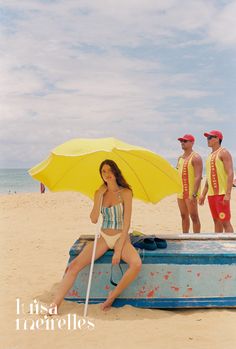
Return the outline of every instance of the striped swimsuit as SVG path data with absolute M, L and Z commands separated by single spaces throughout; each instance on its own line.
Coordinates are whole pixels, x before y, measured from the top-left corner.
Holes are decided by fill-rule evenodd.
M 110 207 L 104 207 L 104 205 L 101 209 L 101 213 L 103 217 L 103 221 L 102 225 L 101 230 L 105 229 L 109 229 L 120 230 L 123 228 L 124 218 L 124 210 L 123 203 L 119 203 Z M 107 245 L 110 249 L 114 249 L 114 247 L 117 241 L 120 237 L 122 233 L 118 233 L 114 235 L 109 235 L 101 231 L 101 235 L 104 239 Z
M 110 207 L 103 207 L 102 206 L 101 211 L 103 218 L 102 229 L 119 229 L 119 230 L 123 228 L 123 224 L 124 216 L 123 218 L 124 211 L 123 204 L 121 203 L 116 204 L 118 205 L 114 205 Z

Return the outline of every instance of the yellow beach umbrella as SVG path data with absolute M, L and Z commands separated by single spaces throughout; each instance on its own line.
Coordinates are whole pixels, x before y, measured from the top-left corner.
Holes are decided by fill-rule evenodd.
M 151 151 L 144 148 L 128 144 L 114 138 L 102 138 L 98 139 L 73 139 L 55 148 L 51 153 L 47 159 L 29 170 L 29 174 L 35 179 L 41 182 L 45 185 L 52 191 L 78 191 L 88 196 L 92 199 L 94 195 L 95 190 L 103 183 L 99 173 L 99 167 L 101 162 L 106 159 L 111 159 L 116 162 L 126 180 L 132 187 L 134 197 L 143 201 L 155 203 L 167 196 L 181 191 L 181 182 L 177 170 L 167 161 L 159 155 Z
M 116 162 L 127 182 L 131 185 L 134 197 L 143 201 L 155 203 L 167 196 L 181 191 L 181 185 L 178 173 L 165 159 L 151 151 L 146 149 L 128 144 L 113 138 L 105 138 L 103 139 L 74 139 L 63 144 L 54 149 L 46 160 L 29 170 L 30 175 L 44 184 L 52 191 L 78 191 L 92 198 L 96 189 L 103 183 L 99 173 L 99 167 L 102 161 L 106 159 L 111 159 Z M 98 225 L 95 237 L 88 282 L 84 313 L 84 317 L 87 317 L 87 312 L 97 241 L 100 231 Z

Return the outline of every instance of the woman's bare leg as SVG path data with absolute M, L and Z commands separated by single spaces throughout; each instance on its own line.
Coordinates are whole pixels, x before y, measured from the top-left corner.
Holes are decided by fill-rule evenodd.
M 94 242 L 87 244 L 81 253 L 71 262 L 66 271 L 64 277 L 61 282 L 58 290 L 53 300 L 53 306 L 58 308 L 60 305 L 66 294 L 73 285 L 76 278 L 79 272 L 86 266 L 91 263 L 92 254 Z M 108 249 L 108 247 L 103 237 L 99 237 L 97 241 L 96 251 L 95 256 L 95 260 L 102 256 Z
M 125 261 L 129 266 L 129 267 L 118 284 L 114 290 L 110 292 L 108 297 L 106 301 L 103 303 L 101 305 L 102 310 L 107 310 L 111 306 L 114 301 L 131 282 L 136 278 L 141 269 L 142 265 L 142 263 L 139 254 L 129 241 L 126 241 L 126 242 L 123 248 L 121 257 L 123 261 Z

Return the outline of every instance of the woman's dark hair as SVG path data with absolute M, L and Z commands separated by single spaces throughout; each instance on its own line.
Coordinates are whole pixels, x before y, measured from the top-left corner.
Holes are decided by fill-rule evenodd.
M 123 176 L 121 171 L 117 165 L 113 160 L 107 159 L 100 164 L 99 171 L 102 178 L 102 169 L 104 165 L 109 165 L 116 179 L 117 184 L 122 187 L 130 189 L 132 191 L 131 187 L 126 181 Z M 105 184 L 107 183 L 103 180 Z
M 219 143 L 221 146 L 222 141 L 223 140 L 219 139 Z

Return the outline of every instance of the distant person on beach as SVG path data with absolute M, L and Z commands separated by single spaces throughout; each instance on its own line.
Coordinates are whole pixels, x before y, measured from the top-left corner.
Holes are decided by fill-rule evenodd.
M 46 189 L 44 184 L 42 183 L 40 183 L 40 191 L 41 193 L 45 193 L 45 191 Z
M 222 147 L 221 144 L 223 139 L 223 135 L 220 131 L 213 130 L 204 134 L 207 139 L 208 145 L 212 150 L 206 161 L 206 175 L 207 177 L 204 189 L 198 203 L 203 206 L 207 193 L 208 195 L 208 201 L 214 223 L 216 233 L 229 232 L 233 232 L 233 228 L 230 221 L 231 217 L 230 207 L 231 191 L 232 190 L 234 174 L 232 157 L 229 151 Z
M 193 233 L 200 233 L 201 227 L 198 211 L 197 199 L 200 194 L 200 187 L 202 176 L 202 160 L 199 154 L 194 151 L 193 146 L 196 139 L 191 134 L 187 134 L 182 137 L 178 138 L 179 141 L 183 150 L 183 154 L 178 158 L 177 168 L 182 181 L 182 193 L 178 194 L 177 199 L 180 212 L 182 220 L 182 233 L 189 233 L 190 225 L 190 217 L 193 225 Z
M 112 265 L 119 264 L 121 259 L 129 266 L 118 284 L 109 294 L 107 299 L 101 306 L 102 310 L 106 310 L 111 307 L 112 303 L 137 276 L 141 269 L 142 264 L 138 253 L 130 242 L 128 235 L 131 220 L 132 202 L 132 191 L 130 186 L 126 181 L 116 163 L 111 160 L 104 160 L 100 166 L 99 171 L 104 184 L 95 192 L 93 208 L 90 215 L 91 222 L 96 224 L 101 212 L 103 220 L 100 235 L 97 241 L 97 245 L 95 259 L 99 258 L 106 253 L 109 249 L 114 250 L 112 261 Z M 49 313 L 57 313 L 57 310 L 65 296 L 74 283 L 78 274 L 83 268 L 91 263 L 92 254 L 94 242 L 87 244 L 81 253 L 71 262 L 66 271 L 64 277 L 54 298 L 53 303 L 50 304 Z

